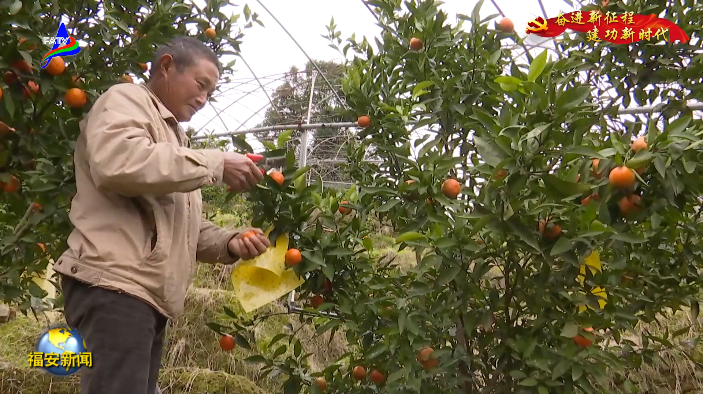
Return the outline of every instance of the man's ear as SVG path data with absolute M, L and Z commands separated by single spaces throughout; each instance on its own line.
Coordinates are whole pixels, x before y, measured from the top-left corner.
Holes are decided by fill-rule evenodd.
M 159 60 L 159 67 L 157 67 L 167 73 L 174 65 L 173 62 L 173 56 L 169 54 L 164 54 Z

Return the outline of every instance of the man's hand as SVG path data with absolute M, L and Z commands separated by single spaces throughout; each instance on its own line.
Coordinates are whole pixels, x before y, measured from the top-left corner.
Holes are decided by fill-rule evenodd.
M 265 252 L 270 245 L 270 241 L 263 234 L 263 230 L 256 228 L 252 228 L 237 235 L 229 241 L 228 248 L 231 254 L 238 256 L 241 260 L 249 260 Z
M 242 192 L 254 187 L 257 183 L 263 179 L 263 174 L 253 161 L 244 155 L 234 152 L 225 152 L 224 157 L 224 161 L 223 182 L 230 186 L 231 190 L 235 192 Z

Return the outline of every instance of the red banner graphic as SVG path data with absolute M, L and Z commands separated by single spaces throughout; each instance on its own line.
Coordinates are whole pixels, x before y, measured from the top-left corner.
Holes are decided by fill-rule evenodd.
M 576 11 L 565 14 L 561 14 L 557 17 L 546 19 L 539 17 L 529 23 L 525 33 L 547 38 L 555 37 L 564 33 L 566 29 L 586 33 L 587 40 L 595 42 L 604 41 L 616 44 L 628 44 L 640 41 L 652 41 L 657 42 L 662 41 L 686 43 L 689 39 L 688 35 L 681 28 L 670 21 L 662 18 L 658 18 L 655 14 L 648 15 L 636 15 L 631 12 L 619 14 L 612 12 L 603 13 L 599 11 Z

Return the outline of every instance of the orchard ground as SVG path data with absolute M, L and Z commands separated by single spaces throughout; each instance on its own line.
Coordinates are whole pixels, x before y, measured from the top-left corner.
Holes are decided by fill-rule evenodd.
M 219 337 L 204 325 L 202 321 L 226 322 L 227 317 L 222 311 L 221 305 L 226 305 L 239 314 L 244 314 L 233 293 L 230 279 L 231 267 L 201 264 L 188 295 L 185 314 L 169 326 L 167 343 L 162 362 L 164 366 L 159 382 L 164 394 L 206 393 L 271 394 L 279 392 L 282 378 L 264 376 L 257 365 L 244 362 L 244 358 L 254 354 L 267 354 L 274 350 L 260 347 L 255 352 L 236 347 L 232 352 L 223 352 L 218 345 Z M 41 372 L 28 370 L 26 366 L 27 353 L 34 345 L 36 338 L 49 321 L 61 322 L 60 314 L 39 315 L 39 322 L 33 316 L 26 317 L 21 315 L 0 327 L 0 392 L 23 394 L 62 394 L 75 393 L 78 387 L 78 378 L 53 378 Z M 630 378 L 641 385 L 642 392 L 656 394 L 703 394 L 703 371 L 698 370 L 680 351 L 664 351 L 650 364 L 629 372 Z M 329 331 L 318 338 L 313 328 L 306 326 L 299 332 L 304 351 L 314 353 L 309 360 L 312 371 L 319 371 L 342 356 L 347 348 L 343 333 L 339 332 L 331 339 Z M 376 223 L 377 231 L 372 240 L 377 247 L 375 252 L 384 259 L 393 259 L 400 269 L 411 268 L 415 263 L 415 254 L 408 250 L 398 251 L 388 227 Z M 245 212 L 250 212 L 243 202 L 223 206 L 208 206 L 215 222 L 230 229 L 249 224 Z M 258 343 L 265 344 L 287 324 L 294 329 L 301 327 L 296 315 L 283 314 L 262 321 L 255 330 Z M 655 335 L 666 330 L 673 332 L 691 323 L 686 313 L 679 313 L 664 321 L 662 326 L 640 324 L 638 331 L 648 330 Z M 259 309 L 251 314 L 281 313 L 287 311 L 282 301 Z M 686 336 L 692 338 L 703 333 L 700 324 Z M 698 345 L 703 351 L 703 344 Z

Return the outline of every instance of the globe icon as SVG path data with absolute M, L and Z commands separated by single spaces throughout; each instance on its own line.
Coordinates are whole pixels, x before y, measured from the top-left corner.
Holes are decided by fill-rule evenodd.
M 41 335 L 36 345 L 34 352 L 29 354 L 29 360 L 30 366 L 41 368 L 53 375 L 60 376 L 67 376 L 76 373 L 81 367 L 85 366 L 92 367 L 92 355 L 88 352 L 84 339 L 76 329 L 65 326 L 57 326 L 49 329 Z

